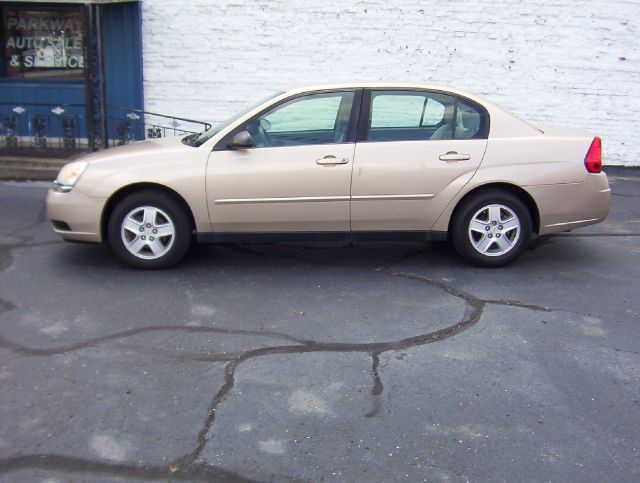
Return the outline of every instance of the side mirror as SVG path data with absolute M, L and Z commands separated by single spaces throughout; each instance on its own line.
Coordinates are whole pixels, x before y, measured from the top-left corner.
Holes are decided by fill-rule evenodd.
M 234 135 L 228 143 L 227 146 L 229 149 L 234 150 L 246 149 L 254 147 L 255 145 L 249 132 L 245 131 L 240 131 Z

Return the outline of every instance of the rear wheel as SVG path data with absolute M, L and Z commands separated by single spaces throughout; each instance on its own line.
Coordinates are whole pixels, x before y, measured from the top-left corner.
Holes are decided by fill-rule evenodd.
M 532 228 L 531 216 L 526 206 L 519 198 L 508 192 L 497 190 L 491 190 L 478 193 L 467 200 L 455 213 L 451 230 L 451 235 L 454 245 L 459 253 L 467 260 L 479 266 L 490 267 L 504 266 L 519 256 L 525 249 L 531 236 Z
M 109 219 L 108 230 L 108 240 L 113 252 L 120 260 L 133 267 L 151 269 L 166 268 L 175 264 L 184 256 L 191 242 L 191 225 L 189 216 L 181 204 L 171 196 L 159 191 L 141 191 L 127 196 L 116 205 Z

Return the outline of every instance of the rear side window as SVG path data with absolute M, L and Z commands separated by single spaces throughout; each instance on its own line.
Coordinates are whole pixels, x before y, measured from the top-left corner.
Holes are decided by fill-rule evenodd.
M 439 140 L 481 138 L 487 138 L 489 120 L 485 110 L 471 101 L 445 94 L 422 91 L 375 91 L 371 92 L 371 99 L 366 139 L 375 142 L 386 141 Z
M 459 99 L 457 103 L 456 118 L 456 123 L 455 138 L 472 138 L 477 137 L 483 127 L 484 121 L 484 113 L 477 109 L 469 103 L 461 99 Z
M 367 140 L 374 141 L 423 140 L 432 139 L 436 132 L 440 139 L 446 139 L 451 137 L 453 133 L 453 113 L 454 97 L 439 94 L 414 91 L 373 91 L 371 99 L 371 106 Z

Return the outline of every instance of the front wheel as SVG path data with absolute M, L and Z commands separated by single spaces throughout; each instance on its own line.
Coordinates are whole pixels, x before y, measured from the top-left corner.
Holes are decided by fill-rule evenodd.
M 511 193 L 497 190 L 493 190 L 478 193 L 467 200 L 455 213 L 452 225 L 451 234 L 454 245 L 459 253 L 467 260 L 477 265 L 485 267 L 494 267 L 503 266 L 509 263 L 519 256 L 525 249 L 531 236 L 532 230 L 531 216 L 525 204 L 518 198 Z
M 109 219 L 108 232 L 108 240 L 113 252 L 120 260 L 133 267 L 150 269 L 167 268 L 175 264 L 183 257 L 190 245 L 191 239 L 191 226 L 188 215 L 180 203 L 171 196 L 159 191 L 142 191 L 127 196 L 117 204 Z

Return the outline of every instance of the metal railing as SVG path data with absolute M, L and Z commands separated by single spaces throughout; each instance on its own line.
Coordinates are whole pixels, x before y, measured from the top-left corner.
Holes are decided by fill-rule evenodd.
M 0 148 L 17 149 L 29 148 L 39 150 L 48 150 L 52 149 L 70 151 L 86 148 L 86 135 L 83 143 L 79 133 L 80 127 L 86 123 L 85 108 L 84 104 L 66 104 L 50 105 L 35 103 L 2 103 L 0 105 Z
M 87 149 L 90 145 L 88 135 L 86 109 L 84 104 L 70 104 L 16 103 L 0 102 L 0 151 L 26 151 L 47 153 L 52 151 L 61 152 L 70 152 Z M 121 145 L 140 140 L 185 135 L 209 129 L 211 125 L 207 122 L 119 106 L 109 105 L 107 111 L 108 146 Z
M 108 109 L 108 128 L 110 141 L 117 145 L 126 144 L 132 141 L 142 139 L 153 139 L 171 136 L 181 136 L 203 131 L 210 128 L 211 124 L 201 121 L 136 109 L 110 105 Z

